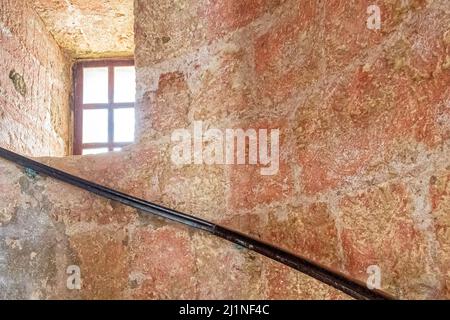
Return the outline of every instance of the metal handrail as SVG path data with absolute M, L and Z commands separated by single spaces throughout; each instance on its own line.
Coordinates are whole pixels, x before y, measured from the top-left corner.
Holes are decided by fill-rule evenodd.
M 350 279 L 344 274 L 337 272 L 303 257 L 301 257 L 290 252 L 236 231 L 190 215 L 152 203 L 86 180 L 28 158 L 8 150 L 0 147 L 0 157 L 41 174 L 51 177 L 108 199 L 113 200 L 146 213 L 152 214 L 197 229 L 202 230 L 209 233 L 258 253 L 299 271 L 337 289 L 354 298 L 364 300 L 389 300 L 394 298 L 383 291 L 370 289 L 362 283 L 358 281 Z

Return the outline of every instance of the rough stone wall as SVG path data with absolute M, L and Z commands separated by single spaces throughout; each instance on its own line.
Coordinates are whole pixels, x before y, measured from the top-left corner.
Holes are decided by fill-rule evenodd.
M 60 47 L 65 49 L 73 58 L 103 58 L 112 57 L 112 58 L 133 56 L 134 48 L 133 21 L 133 4 L 134 0 L 98 0 L 94 1 L 90 0 L 34 0 L 29 3 L 33 6 L 43 20 L 47 28 L 54 37 Z
M 119 299 L 266 299 L 270 298 L 325 299 L 346 298 L 341 293 L 288 268 L 247 250 L 212 236 L 141 214 L 129 208 L 23 169 L 0 160 L 0 190 L 5 196 L 0 197 L 0 297 L 10 299 L 20 298 Z M 65 170 L 127 192 L 137 191 L 138 196 L 157 199 L 159 194 L 157 178 L 150 173 L 151 168 L 161 168 L 165 165 L 159 157 L 159 145 L 154 145 L 146 148 L 108 156 L 75 157 L 68 159 L 42 159 L 48 163 L 61 167 Z M 73 265 L 81 267 L 82 290 L 68 290 L 66 286 L 67 279 L 66 268 Z
M 381 10 L 381 31 L 369 30 L 366 25 L 370 1 L 278 1 L 274 0 L 230 1 L 157 1 L 149 5 L 143 0 L 136 0 L 136 60 L 138 71 L 141 143 L 152 140 L 169 141 L 172 130 L 191 126 L 194 120 L 203 120 L 206 128 L 281 128 L 280 169 L 278 175 L 263 177 L 256 166 L 189 166 L 165 168 L 159 178 L 161 201 L 167 205 L 217 221 L 304 255 L 365 281 L 368 267 L 375 264 L 381 268 L 383 288 L 398 297 L 421 298 L 450 297 L 448 271 L 448 224 L 445 220 L 450 213 L 446 188 L 450 161 L 450 71 L 450 5 L 448 1 L 376 1 Z
M 0 146 L 31 156 L 64 156 L 70 153 L 71 138 L 70 114 L 71 74 L 71 62 L 61 51 L 51 36 L 46 30 L 38 15 L 22 0 L 0 0 Z
M 260 238 L 365 281 L 369 265 L 378 265 L 382 271 L 382 289 L 400 298 L 450 298 L 449 256 L 450 170 L 450 101 L 448 64 L 450 52 L 450 7 L 447 0 L 423 1 L 378 1 L 383 18 L 381 31 L 368 30 L 366 26 L 368 1 L 251 0 L 247 1 L 165 0 L 152 1 L 137 0 L 135 4 L 139 142 L 119 154 L 41 160 L 64 170 L 133 195 L 206 218 Z M 0 200 L 2 211 L 1 243 L 5 246 L 3 261 L 17 261 L 12 270 L 0 269 L 6 287 L 24 296 L 87 298 L 241 298 L 342 299 L 347 297 L 303 275 L 215 238 L 141 215 L 124 207 L 1 162 L 0 190 L 8 190 Z M 170 161 L 171 146 L 170 135 L 174 129 L 192 126 L 193 120 L 203 120 L 210 128 L 277 128 L 281 129 L 280 172 L 273 176 L 261 176 L 257 167 L 238 165 L 195 165 L 177 166 Z M 32 277 L 35 281 L 25 287 L 23 277 L 31 267 L 31 254 L 40 242 L 56 244 L 45 252 L 47 265 L 42 261 Z M 70 264 L 80 265 L 83 281 L 82 291 L 65 290 L 65 268 Z M 25 233 L 13 238 L 11 234 L 26 223 L 25 218 L 31 214 L 40 215 L 40 236 Z

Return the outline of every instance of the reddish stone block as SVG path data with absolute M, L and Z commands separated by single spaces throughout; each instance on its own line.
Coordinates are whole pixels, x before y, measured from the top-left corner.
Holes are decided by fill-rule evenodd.
M 226 219 L 223 219 L 220 224 L 262 240 L 266 242 L 294 253 L 305 258 L 338 270 L 342 268 L 343 262 L 343 258 L 340 254 L 340 241 L 335 220 L 325 203 L 316 203 L 309 206 L 300 207 L 288 206 L 274 206 L 270 208 L 265 207 L 257 213 L 252 214 L 248 213 L 234 214 Z
M 242 27 L 254 21 L 266 12 L 270 12 L 285 1 L 283 0 L 249 0 L 247 1 L 233 0 L 227 1 L 209 1 L 205 3 L 204 7 L 200 8 L 199 13 L 200 17 L 205 20 L 208 27 L 208 38 L 213 39 Z
M 298 288 L 298 279 L 299 275 L 298 272 L 288 267 L 266 259 L 264 265 L 264 271 L 263 276 L 266 281 L 266 299 L 275 300 L 282 299 L 286 299 L 290 300 L 299 299 L 302 297 L 299 292 L 303 292 L 304 288 Z
M 210 65 L 202 66 L 197 77 L 200 78 L 196 91 L 192 96 L 192 113 L 195 120 L 201 120 L 215 125 L 213 127 L 223 126 L 223 122 L 229 119 L 241 117 L 255 109 L 255 104 L 252 73 L 250 65 L 250 56 L 248 49 L 240 48 L 235 50 L 225 50 L 217 52 L 217 61 L 209 61 Z
M 263 215 L 249 213 L 248 211 L 244 213 L 236 214 L 229 214 L 217 221 L 217 223 L 221 225 L 240 232 L 256 238 L 261 238 L 263 233 L 265 229 L 266 221 Z
M 333 72 L 351 63 L 354 58 L 359 56 L 366 49 L 371 47 L 380 42 L 383 38 L 381 31 L 373 30 L 369 30 L 366 25 L 368 17 L 367 8 L 374 3 L 367 1 L 353 1 L 333 0 L 331 1 L 326 1 L 323 9 L 326 13 L 324 17 L 324 31 L 325 37 L 324 41 L 325 59 L 328 72 Z M 386 11 L 381 10 L 383 20 Z
M 342 259 L 339 255 L 339 240 L 334 218 L 325 203 L 316 203 L 307 207 L 302 207 L 298 208 L 288 207 L 287 212 L 282 212 L 284 209 L 279 209 L 270 213 L 266 225 L 260 225 L 258 229 L 263 240 L 286 249 L 306 258 L 329 267 L 338 269 L 341 267 Z
M 264 299 L 261 275 L 261 260 L 260 256 L 254 254 L 241 247 L 230 243 L 222 239 L 201 233 L 196 233 L 193 237 L 193 245 L 195 249 L 195 262 L 197 269 L 195 275 L 198 291 L 197 299 L 229 299 L 233 300 L 246 299 Z
M 388 133 L 398 136 L 407 134 L 413 136 L 417 141 L 425 143 L 429 148 L 435 148 L 443 143 L 450 135 L 448 127 L 448 120 L 450 116 L 450 111 L 448 107 L 448 92 L 447 88 L 450 83 L 450 74 L 445 68 L 445 62 L 450 52 L 450 48 L 445 41 L 446 27 L 439 22 L 441 12 L 435 12 L 424 17 L 419 23 L 417 32 L 413 32 L 403 41 L 399 41 L 386 56 L 384 61 L 391 69 L 393 74 L 390 81 L 395 85 L 395 102 L 398 107 L 393 113 L 391 126 Z
M 341 269 L 343 264 L 343 257 L 339 254 L 340 246 L 340 241 L 335 220 L 326 203 L 316 203 L 309 206 L 300 207 L 288 206 L 273 206 L 269 208 L 264 207 L 259 213 L 249 214 L 250 213 L 235 214 L 222 221 L 221 224 L 290 251 L 300 256 L 335 269 Z
M 94 223 L 99 226 L 112 224 L 118 226 L 124 226 L 136 219 L 136 211 L 129 207 L 122 205 L 117 202 L 105 199 L 70 185 L 63 183 L 60 181 L 51 179 L 46 182 L 43 193 L 52 205 L 52 210 L 50 214 L 55 221 L 63 222 L 66 226 L 68 233 L 76 233 L 83 232 L 83 226 L 87 223 Z
M 302 180 L 303 188 L 306 193 L 313 194 L 338 187 L 346 183 L 353 176 L 362 174 L 376 156 L 385 156 L 384 161 L 389 161 L 394 153 L 388 154 L 390 146 L 394 143 L 412 139 L 431 148 L 435 148 L 443 143 L 450 135 L 447 123 L 450 115 L 447 105 L 448 95 L 446 88 L 450 82 L 450 74 L 442 71 L 442 63 L 446 55 L 445 51 L 443 26 L 428 27 L 424 25 L 419 32 L 409 34 L 406 39 L 398 41 L 372 64 L 358 67 L 345 80 L 317 90 L 299 107 L 295 119 L 295 131 L 298 160 L 302 168 Z M 425 41 L 436 49 L 428 55 L 415 48 Z M 412 64 L 421 56 L 432 65 L 422 63 Z M 432 76 L 426 77 L 418 76 L 428 74 L 432 68 Z
M 391 33 L 396 30 L 399 24 L 407 19 L 410 14 L 416 14 L 427 5 L 425 0 L 414 0 L 405 2 L 384 0 L 376 2 L 366 0 L 354 0 L 350 1 L 340 0 L 326 1 L 323 10 L 327 13 L 324 17 L 324 28 L 325 40 L 324 38 L 325 61 L 327 68 L 327 72 L 335 72 L 352 63 L 356 57 L 370 53 L 370 49 L 380 44 Z M 371 30 L 367 28 L 367 21 L 369 17 L 367 10 L 369 6 L 375 4 L 380 8 L 381 22 L 381 30 Z
M 40 161 L 48 165 L 95 183 L 106 186 L 115 190 L 132 195 L 136 197 L 152 201 L 158 201 L 159 197 L 159 182 L 158 178 L 161 174 L 165 162 L 169 161 L 166 150 L 168 145 L 161 144 L 156 141 L 148 141 L 137 148 L 133 146 L 126 147 L 126 151 L 80 157 L 52 158 L 41 158 Z
M 334 288 L 324 284 L 321 282 L 303 274 L 299 274 L 299 282 L 298 286 L 300 291 L 302 295 L 301 299 L 316 300 L 351 300 L 352 298 L 338 290 L 334 289 Z
M 432 215 L 434 219 L 435 232 L 437 241 L 439 245 L 438 256 L 439 265 L 443 279 L 443 284 L 441 292 L 441 296 L 447 299 L 450 299 L 450 214 L 449 216 L 450 208 L 450 173 L 444 173 L 444 174 L 437 177 L 433 176 L 430 182 L 430 196 L 432 204 Z
M 348 88 L 342 91 L 336 89 L 336 94 L 332 95 L 329 100 L 321 99 L 323 92 L 312 95 L 304 105 L 300 106 L 297 113 L 294 132 L 298 161 L 301 167 L 300 185 L 306 194 L 316 194 L 336 187 L 345 183 L 346 179 L 361 172 L 377 152 L 381 146 L 383 132 L 379 130 L 378 123 L 371 120 L 377 118 L 376 109 L 372 109 L 367 105 L 358 101 L 361 92 L 367 93 L 359 85 L 366 85 L 360 80 L 356 80 L 356 86 L 352 83 L 347 84 Z
M 160 188 L 161 203 L 168 207 L 184 212 L 212 221 L 217 221 L 223 218 L 226 213 L 226 186 L 225 167 L 217 165 L 208 165 L 187 165 L 182 167 L 168 166 L 165 167 L 162 174 L 163 177 L 160 182 Z
M 310 85 L 321 76 L 320 64 L 321 54 L 319 47 L 316 45 L 319 40 L 320 35 L 318 26 L 319 8 L 319 4 L 315 1 L 299 1 L 296 8 L 291 8 L 296 14 L 283 18 L 266 33 L 255 40 L 255 67 L 257 80 L 259 84 L 257 88 L 259 96 L 275 104 L 279 103 L 288 97 L 300 91 Z
M 339 291 L 316 280 L 295 270 L 268 259 L 264 259 L 263 278 L 266 283 L 266 299 L 281 300 L 320 300 L 325 299 L 330 300 L 338 300 L 349 299 L 349 297 Z
M 167 226 L 157 229 L 153 229 L 140 227 L 132 234 L 129 249 L 131 257 L 130 265 L 131 297 L 138 299 L 195 299 L 197 294 L 196 281 L 194 276 L 196 271 L 195 256 L 191 243 L 190 237 L 187 231 L 182 229 Z
M 106 172 L 110 181 L 117 181 L 117 189 L 142 199 L 154 202 L 159 202 L 161 197 L 160 188 L 160 178 L 164 169 L 165 164 L 169 161 L 166 146 L 158 143 L 151 143 L 147 142 L 139 148 L 132 148 L 129 152 L 124 154 L 116 161 L 115 165 Z M 117 179 L 117 173 L 119 169 L 123 171 L 123 175 L 120 175 L 121 179 Z
M 258 129 L 267 129 L 268 140 L 270 141 L 270 131 L 274 129 L 279 129 L 279 158 L 278 171 L 271 175 L 263 175 L 261 171 L 262 167 L 267 167 L 270 165 L 263 165 L 258 161 L 257 165 L 249 164 L 248 151 L 248 138 L 246 142 L 247 147 L 246 162 L 245 166 L 236 164 L 228 166 L 229 191 L 227 197 L 228 209 L 231 211 L 240 210 L 247 211 L 259 205 L 280 202 L 287 199 L 293 195 L 293 175 L 291 167 L 285 158 L 284 149 L 287 143 L 286 130 L 287 126 L 279 121 L 262 120 L 252 124 L 246 123 L 242 128 L 244 131 L 248 129 L 255 129 L 258 134 Z
M 70 246 L 73 251 L 74 258 L 69 263 L 80 267 L 82 286 L 80 293 L 83 299 L 123 299 L 125 291 L 128 285 L 128 255 L 126 243 L 127 235 L 123 230 L 111 232 L 103 230 L 77 234 L 69 238 Z
M 189 89 L 187 85 L 185 77 L 182 73 L 175 72 L 173 73 L 167 73 L 160 76 L 158 88 L 156 95 L 155 103 L 147 107 L 150 108 L 150 116 L 152 124 L 152 129 L 162 134 L 166 134 L 171 132 L 175 129 L 187 127 L 187 118 L 190 105 L 190 96 Z
M 410 196 L 402 184 L 387 184 L 368 190 L 357 195 L 344 197 L 340 204 L 342 227 L 341 237 L 345 258 L 345 266 L 350 275 L 365 282 L 368 276 L 367 268 L 372 265 L 378 266 L 381 270 L 381 288 L 400 298 L 426 298 L 433 294 L 432 288 L 436 285 L 432 274 L 428 274 L 428 241 L 425 233 L 417 229 L 412 218 L 412 212 L 413 208 Z
M 281 163 L 279 173 L 273 176 L 263 176 L 261 175 L 259 166 L 243 165 L 234 165 L 229 169 L 230 189 L 228 197 L 229 211 L 239 210 L 246 210 L 254 208 L 258 205 L 279 202 L 287 199 L 291 196 L 293 191 L 292 182 L 292 177 L 290 169 L 288 165 Z

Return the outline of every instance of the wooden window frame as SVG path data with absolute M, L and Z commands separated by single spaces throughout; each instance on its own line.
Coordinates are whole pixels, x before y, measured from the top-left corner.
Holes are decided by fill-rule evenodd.
M 75 64 L 74 71 L 75 86 L 74 87 L 74 132 L 73 155 L 82 155 L 83 149 L 108 148 L 108 152 L 114 151 L 114 148 L 120 148 L 130 144 L 130 142 L 122 143 L 114 143 L 114 110 L 122 108 L 135 108 L 135 102 L 129 103 L 114 103 L 114 68 L 116 67 L 135 66 L 134 59 L 113 59 L 109 60 L 81 61 Z M 84 104 L 83 101 L 83 88 L 84 68 L 94 68 L 96 67 L 108 67 L 108 103 Z M 108 109 L 108 142 L 104 143 L 83 143 L 82 139 L 83 131 L 83 109 Z

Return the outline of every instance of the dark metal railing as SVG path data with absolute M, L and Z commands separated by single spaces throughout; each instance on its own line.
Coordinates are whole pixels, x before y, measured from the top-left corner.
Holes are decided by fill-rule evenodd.
M 369 300 L 380 300 L 393 299 L 390 295 L 378 290 L 370 290 L 362 283 L 358 281 L 350 279 L 346 276 L 309 260 L 274 246 L 241 233 L 196 217 L 179 212 L 129 195 L 117 191 L 72 175 L 2 148 L 0 148 L 0 157 L 41 174 L 51 177 L 108 199 L 113 200 L 146 213 L 152 214 L 193 228 L 202 230 L 258 253 L 299 271 L 339 290 L 356 299 Z

